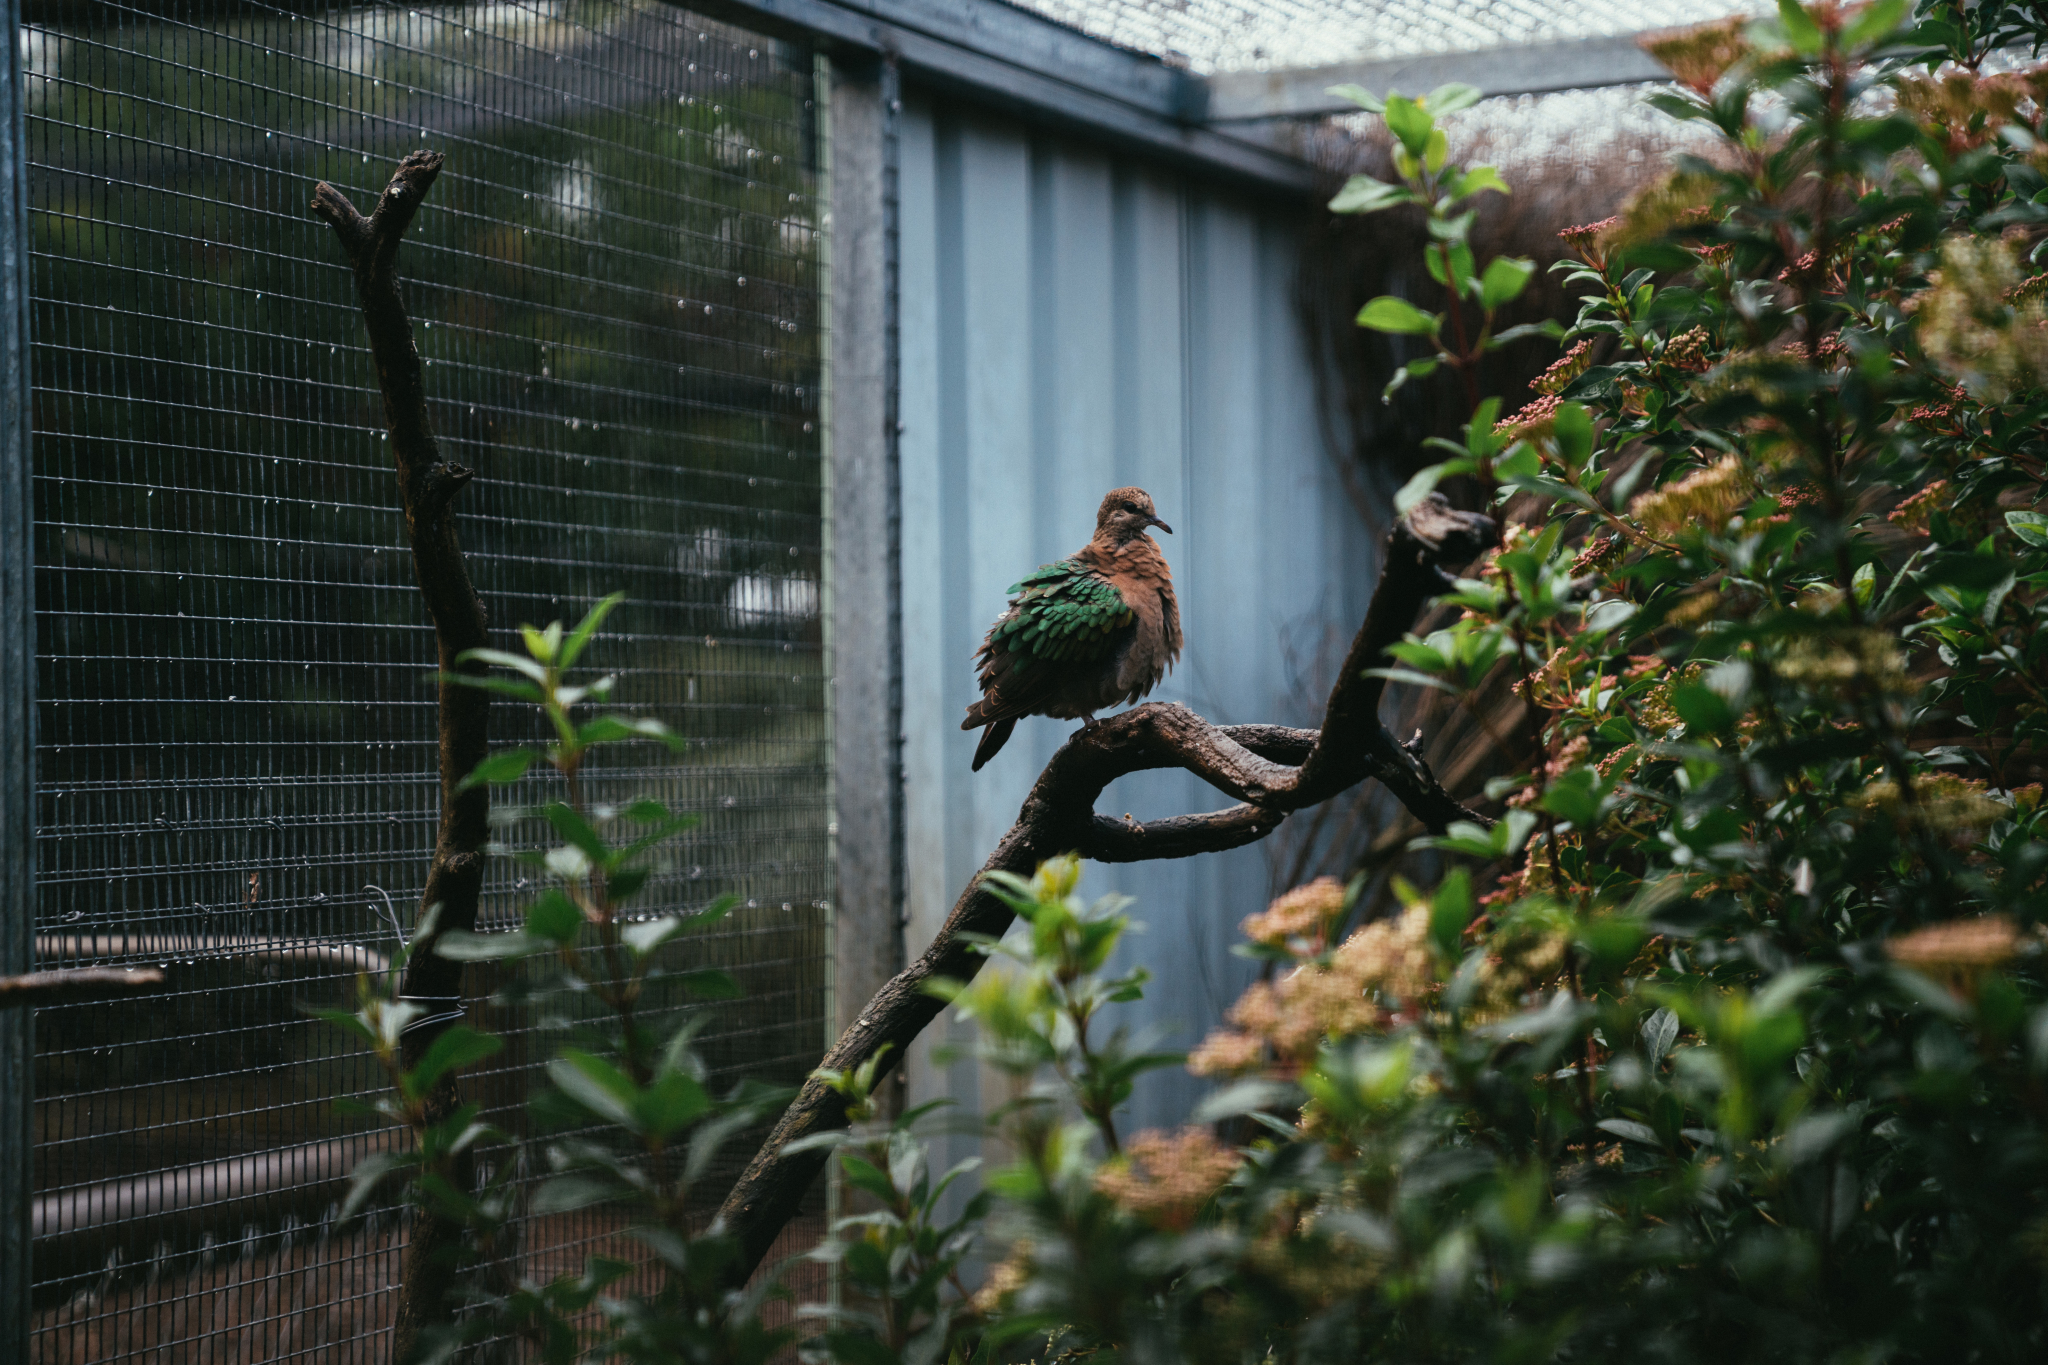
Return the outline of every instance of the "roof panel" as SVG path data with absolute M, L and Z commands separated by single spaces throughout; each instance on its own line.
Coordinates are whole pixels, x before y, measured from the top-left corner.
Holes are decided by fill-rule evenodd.
M 1458 51 L 1633 32 L 1689 24 L 1765 7 L 1761 0 L 1254 0 L 1011 0 L 1018 5 L 1120 46 L 1181 59 L 1199 73 L 1321 66 L 1344 61 Z

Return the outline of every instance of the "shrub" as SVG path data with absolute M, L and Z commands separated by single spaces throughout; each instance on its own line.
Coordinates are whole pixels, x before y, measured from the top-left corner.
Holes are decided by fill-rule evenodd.
M 1197 1070 L 1230 1079 L 1181 1132 L 1121 1138 L 1103 1107 L 1102 1067 L 1133 1062 L 1072 1004 L 1129 993 L 1071 944 L 1116 937 L 1115 908 L 1082 909 L 1064 865 L 1011 892 L 1031 926 L 1020 965 L 961 990 L 990 1060 L 1038 1083 L 999 1123 L 1021 1159 L 989 1180 L 1002 1258 L 952 1348 L 1193 1360 L 2033 1360 L 2048 1350 L 2048 1013 L 2040 972 L 2048 590 L 2046 274 L 2048 70 L 1997 71 L 1993 56 L 2048 37 L 2037 8 L 1997 4 L 1787 4 L 1770 21 L 1713 25 L 1653 45 L 1684 86 L 1653 101 L 1719 135 L 1714 156 L 1685 157 L 1616 219 L 1567 233 L 1581 305 L 1540 399 L 1506 418 L 1472 386 L 1465 434 L 1402 492 L 1409 503 L 1437 486 L 1505 509 L 1503 543 L 1447 597 L 1460 619 L 1396 649 L 1389 677 L 1463 697 L 1504 669 L 1513 682 L 1536 766 L 1491 788 L 1501 818 L 1427 841 L 1448 870 L 1429 892 L 1403 886 L 1397 914 L 1362 925 L 1345 887 L 1304 887 L 1247 922 L 1247 951 L 1273 966 L 1194 1056 Z M 1494 315 L 1529 279 L 1526 262 L 1476 260 L 1466 240 L 1473 196 L 1506 190 L 1489 170 L 1451 165 L 1438 118 L 1477 95 L 1453 86 L 1420 99 L 1360 97 L 1396 136 L 1398 182 L 1352 181 L 1335 208 L 1422 207 L 1440 300 L 1374 299 L 1360 322 L 1422 343 L 1406 370 L 1476 376 Z

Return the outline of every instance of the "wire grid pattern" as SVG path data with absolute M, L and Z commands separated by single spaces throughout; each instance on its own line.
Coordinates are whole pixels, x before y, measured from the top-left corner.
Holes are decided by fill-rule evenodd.
M 1181 60 L 1198 73 L 1325 66 L 1346 61 L 1461 51 L 1565 39 L 1627 34 L 1706 21 L 1739 12 L 1754 13 L 1770 7 L 1762 0 L 1010 0 L 1117 46 Z
M 605 592 L 629 594 L 586 659 L 617 676 L 616 703 L 689 737 L 685 751 L 620 750 L 595 777 L 597 800 L 648 795 L 701 815 L 639 904 L 651 911 L 695 909 L 728 892 L 744 904 L 721 928 L 675 948 L 677 965 L 725 967 L 745 990 L 705 1037 L 717 1073 L 792 1083 L 823 1049 L 829 899 L 826 688 L 822 673 L 819 196 L 811 56 L 648 0 L 532 0 L 403 9 L 145 1 L 31 6 L 23 34 L 31 206 L 40 737 L 38 955 L 41 965 L 163 963 L 168 987 L 144 1000 L 44 1010 L 37 1021 L 38 1359 L 270 1360 L 378 1358 L 396 1272 L 390 1209 L 348 1234 L 326 1224 L 349 1166 L 389 1139 L 330 1103 L 380 1088 L 372 1062 L 300 1008 L 350 1000 L 356 972 L 382 968 L 424 882 L 437 816 L 432 634 L 410 567 L 373 370 L 339 244 L 306 209 L 313 183 L 326 178 L 368 209 L 400 154 L 424 145 L 449 157 L 399 259 L 444 449 L 479 475 L 457 504 L 459 532 L 501 648 L 519 623 L 576 617 Z M 474 972 L 471 1009 L 510 1043 L 472 1082 L 498 1122 L 520 1126 L 529 1074 L 554 1045 L 530 1012 L 485 1004 Z M 562 1268 L 614 1237 L 617 1219 L 594 1214 L 527 1226 L 528 1257 Z M 514 923 L 530 887 L 502 860 L 485 890 L 486 924 Z M 95 1304 L 146 1279 L 156 1306 L 147 1322 L 111 1323 Z M 527 707 L 493 707 L 496 744 L 541 739 Z M 536 775 L 510 799 L 534 804 L 550 790 Z

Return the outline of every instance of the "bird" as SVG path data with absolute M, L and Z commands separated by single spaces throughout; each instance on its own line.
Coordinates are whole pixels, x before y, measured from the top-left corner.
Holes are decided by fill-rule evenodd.
M 975 656 L 982 698 L 968 707 L 962 730 L 982 729 L 971 769 L 978 772 L 1006 743 L 1020 717 L 1034 714 L 1095 724 L 1095 711 L 1123 702 L 1134 702 L 1151 691 L 1178 660 L 1183 638 L 1169 566 L 1147 529 L 1173 530 L 1157 516 L 1152 497 L 1139 487 L 1112 489 L 1101 502 L 1092 539 L 1077 554 L 1040 567 L 1007 590 L 1012 600 L 987 633 Z

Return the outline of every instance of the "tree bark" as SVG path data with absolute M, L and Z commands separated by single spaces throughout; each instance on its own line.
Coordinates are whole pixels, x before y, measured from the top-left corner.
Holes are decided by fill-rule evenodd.
M 443 458 L 430 426 L 421 360 L 398 287 L 395 263 L 402 236 L 444 164 L 442 154 L 420 150 L 403 158 L 370 216 L 362 215 L 345 195 L 324 182 L 316 186 L 311 210 L 334 227 L 352 269 L 379 382 L 416 577 L 434 626 L 441 673 L 482 672 L 481 665 L 460 661 L 463 652 L 487 646 L 486 613 L 472 583 L 455 531 L 451 503 L 474 472 Z M 428 1007 L 430 1013 L 403 1038 L 402 1059 L 409 1068 L 460 1010 L 463 966 L 433 950 L 442 933 L 475 929 L 488 837 L 488 789 L 481 784 L 459 793 L 456 786 L 487 756 L 488 691 L 444 681 L 439 684 L 437 714 L 441 804 L 435 851 L 419 906 L 420 923 L 433 926 L 406 962 L 400 995 Z M 423 1211 L 414 1218 L 404 1253 L 390 1359 L 404 1363 L 417 1352 L 425 1328 L 446 1320 L 462 1257 L 464 1228 L 457 1222 Z M 438 1123 L 460 1106 L 453 1075 L 442 1078 L 428 1098 L 429 1121 Z M 457 1171 L 458 1182 L 468 1184 L 469 1171 Z
M 1440 834 L 1454 819 L 1488 823 L 1447 794 L 1415 752 L 1393 739 L 1378 717 L 1385 680 L 1368 677 L 1432 598 L 1451 585 L 1443 566 L 1465 564 L 1495 543 L 1496 527 L 1485 515 L 1454 510 L 1434 494 L 1389 531 L 1381 578 L 1332 692 L 1319 731 L 1260 725 L 1215 727 L 1179 703 L 1144 704 L 1077 732 L 1049 761 L 1007 834 L 958 898 L 941 930 L 920 957 L 885 985 L 819 1064 L 844 1073 L 883 1053 L 877 1077 L 894 1069 L 913 1040 L 945 1006 L 926 989 L 935 978 L 971 980 L 984 961 L 973 940 L 1005 933 L 1014 912 L 983 886 L 986 873 L 1030 874 L 1044 859 L 1071 851 L 1100 862 L 1129 862 L 1183 857 L 1235 848 L 1264 838 L 1294 810 L 1313 806 L 1368 778 L 1379 779 L 1428 830 Z M 797 1139 L 847 1124 L 839 1094 L 814 1078 L 801 1089 L 725 1200 L 718 1218 L 741 1245 L 735 1272 L 742 1279 L 758 1267 L 828 1158 L 823 1149 L 786 1152 Z M 1223 810 L 1142 822 L 1096 814 L 1095 804 L 1110 782 L 1131 772 L 1182 767 L 1240 802 Z

